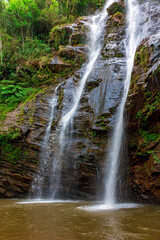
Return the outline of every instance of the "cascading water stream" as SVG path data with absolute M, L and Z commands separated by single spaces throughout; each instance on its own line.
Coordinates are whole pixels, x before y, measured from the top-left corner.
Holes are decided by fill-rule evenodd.
M 146 34 L 141 29 L 141 24 L 140 20 L 141 18 L 141 14 L 139 6 L 137 0 L 128 0 L 127 2 L 126 0 L 127 8 L 127 25 L 126 48 L 126 76 L 124 82 L 124 86 L 122 98 L 117 112 L 117 118 L 111 142 L 111 146 L 112 146 L 108 156 L 109 164 L 107 168 L 106 186 L 105 193 L 105 197 L 104 201 L 107 206 L 108 204 L 108 207 L 112 207 L 116 202 L 116 193 L 117 175 L 119 164 L 119 159 L 121 144 L 122 144 L 123 126 L 124 119 L 123 118 L 124 109 L 129 89 L 131 77 L 132 70 L 134 62 L 135 53 L 138 46 L 142 38 Z
M 75 30 L 74 27 L 75 29 L 75 25 L 73 24 L 72 23 L 71 28 L 72 32 L 70 37 L 69 40 L 69 45 L 71 45 L 72 37 Z
M 85 87 L 86 82 L 93 69 L 95 63 L 99 55 L 102 48 L 102 39 L 105 26 L 105 21 L 108 13 L 107 12 L 107 8 L 116 0 L 108 0 L 105 5 L 102 11 L 97 15 L 90 17 L 90 19 L 89 23 L 86 23 L 90 30 L 90 41 L 88 45 L 89 47 L 88 59 L 88 63 L 86 65 L 84 74 L 80 81 L 79 85 L 75 91 L 73 104 L 70 110 L 61 118 L 60 123 L 59 145 L 59 150 L 54 159 L 52 175 L 50 179 L 51 184 L 50 185 L 50 192 L 52 192 L 50 198 L 54 199 L 58 191 L 60 186 L 61 170 L 61 165 L 62 157 L 65 147 L 68 143 L 65 139 L 68 133 L 73 128 L 72 123 L 73 125 L 73 120 Z M 53 191 L 53 184 L 56 185 L 56 186 Z
M 46 129 L 45 134 L 42 145 L 42 149 L 40 155 L 40 164 L 38 172 L 32 184 L 31 190 L 37 199 L 38 198 L 42 198 L 43 192 L 43 187 L 45 179 L 45 171 L 48 166 L 50 159 L 49 153 L 50 154 L 48 147 L 49 145 L 50 134 L 53 120 L 56 107 L 57 107 L 58 101 L 58 95 L 57 93 L 60 86 L 60 83 L 55 89 L 55 93 L 53 99 L 50 100 L 50 108 L 51 108 L 50 112 L 50 116 L 48 124 Z
M 82 95 L 85 87 L 86 82 L 89 76 L 93 69 L 95 63 L 100 53 L 102 46 L 102 34 L 104 30 L 105 24 L 105 20 L 107 16 L 107 8 L 116 0 L 108 0 L 103 9 L 102 12 L 97 15 L 91 17 L 90 19 L 90 23 L 87 24 L 90 30 L 90 42 L 89 47 L 88 62 L 86 66 L 85 72 L 75 93 L 74 102 L 72 107 L 68 113 L 63 116 L 59 124 L 63 127 L 62 128 L 60 136 L 60 140 L 62 148 L 63 148 L 63 143 L 65 132 L 68 126 L 71 122 L 74 116 L 79 104 Z

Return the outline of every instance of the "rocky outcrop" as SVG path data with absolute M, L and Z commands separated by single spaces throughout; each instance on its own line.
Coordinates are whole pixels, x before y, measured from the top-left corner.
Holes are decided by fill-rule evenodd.
M 65 46 L 67 47 L 61 46 L 59 49 L 59 53 L 60 57 L 71 60 L 75 60 L 73 61 L 78 62 L 82 60 L 83 60 L 83 62 L 86 57 L 86 53 L 87 51 L 85 47 L 83 46 Z
M 59 73 L 69 68 L 71 68 L 71 64 L 63 62 L 63 61 L 56 56 L 54 59 L 53 58 L 49 65 L 50 69 L 54 72 Z
M 87 28 L 86 22 L 88 21 L 88 17 L 83 17 L 79 19 L 73 24 L 73 31 L 70 37 L 70 43 L 72 46 L 84 44 L 86 41 L 87 36 L 86 33 L 88 30 L 88 26 Z
M 65 46 L 69 45 L 74 46 L 84 44 L 86 41 L 86 33 L 88 29 L 85 23 L 89 19 L 86 17 L 81 17 L 74 22 L 74 24 L 59 26 L 54 27 L 51 32 L 50 38 L 50 42 L 53 47 L 57 50 L 58 50 L 60 45 Z
M 54 46 L 57 51 L 59 49 L 57 48 L 61 45 L 65 45 L 69 44 L 69 40 L 71 35 L 73 31 L 73 29 L 72 25 L 65 25 L 63 26 L 57 26 L 52 29 L 50 39 L 50 43 Z

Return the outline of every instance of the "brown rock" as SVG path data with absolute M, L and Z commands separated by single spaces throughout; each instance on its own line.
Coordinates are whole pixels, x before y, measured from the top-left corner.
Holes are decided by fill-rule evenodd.
M 59 73 L 71 67 L 71 65 L 62 61 L 62 60 L 57 57 L 55 57 L 51 62 L 49 65 L 49 66 L 52 70 L 54 72 Z
M 5 188 L 1 187 L 0 188 L 0 195 L 4 195 L 5 191 L 6 191 Z

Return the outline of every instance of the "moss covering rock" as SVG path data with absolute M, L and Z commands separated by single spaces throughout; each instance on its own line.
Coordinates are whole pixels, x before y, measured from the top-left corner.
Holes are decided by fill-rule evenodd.
M 113 2 L 115 3 L 111 4 L 111 6 L 107 9 L 108 13 L 110 16 L 116 14 L 118 12 L 124 14 L 125 12 L 125 6 L 123 2 L 124 1 L 119 1 L 117 2 Z
M 66 46 L 65 45 L 69 44 L 69 39 L 72 33 L 72 27 L 68 25 L 63 25 L 65 26 L 57 26 L 52 29 L 50 36 L 50 42 L 53 47 L 54 47 L 57 51 L 60 45 Z

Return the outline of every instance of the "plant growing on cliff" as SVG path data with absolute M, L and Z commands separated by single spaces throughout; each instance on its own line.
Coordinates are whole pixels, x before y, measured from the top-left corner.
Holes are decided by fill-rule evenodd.
M 122 3 L 116 2 L 114 2 L 107 10 L 109 14 L 109 15 L 113 15 L 117 13 L 117 12 L 122 13 L 126 12 L 125 11 L 125 9 Z
M 7 160 L 8 161 L 13 164 L 16 164 L 18 160 L 22 159 L 20 158 L 22 153 L 21 146 L 17 146 L 13 144 L 13 141 L 15 141 L 21 137 L 21 135 L 20 131 L 16 128 L 15 129 L 7 133 L 7 132 L 3 134 L 0 135 L 0 139 L 1 155 L 5 156 Z M 0 159 L 1 161 L 1 157 L 0 155 Z
M 5 81 L 1 81 L 0 88 L 0 112 L 1 114 L 0 119 L 3 120 L 8 112 L 15 109 L 18 105 L 19 103 L 23 101 L 32 93 L 37 91 L 37 90 L 30 87 L 28 88 L 23 87 L 24 84 L 19 85 L 17 84 L 14 85 L 15 82 L 14 81 L 4 80 Z
M 55 27 L 54 27 L 51 32 L 51 42 L 52 42 L 55 49 L 58 50 L 59 46 L 62 45 L 67 45 L 69 42 L 69 37 L 70 33 L 66 31 L 66 29 L 62 27 L 60 25 Z
M 2 81 L 0 85 L 0 103 L 4 104 L 5 103 L 11 102 L 11 103 L 15 104 L 21 101 L 29 95 L 33 90 L 32 88 L 25 88 L 19 85 L 13 85 L 14 82 L 12 81 Z
M 152 141 L 156 141 L 157 143 L 160 139 L 160 134 L 151 132 L 152 131 L 146 131 L 142 129 L 139 130 L 141 136 L 143 137 L 145 141 L 143 142 L 146 143 L 146 144 L 151 142 Z
M 136 115 L 136 120 L 137 118 L 140 124 L 140 127 L 143 129 L 147 128 L 148 124 L 148 120 L 151 115 L 156 112 L 160 109 L 160 92 L 157 91 L 153 93 L 149 91 L 147 91 L 144 95 L 144 100 L 145 104 L 143 108 L 138 111 Z

